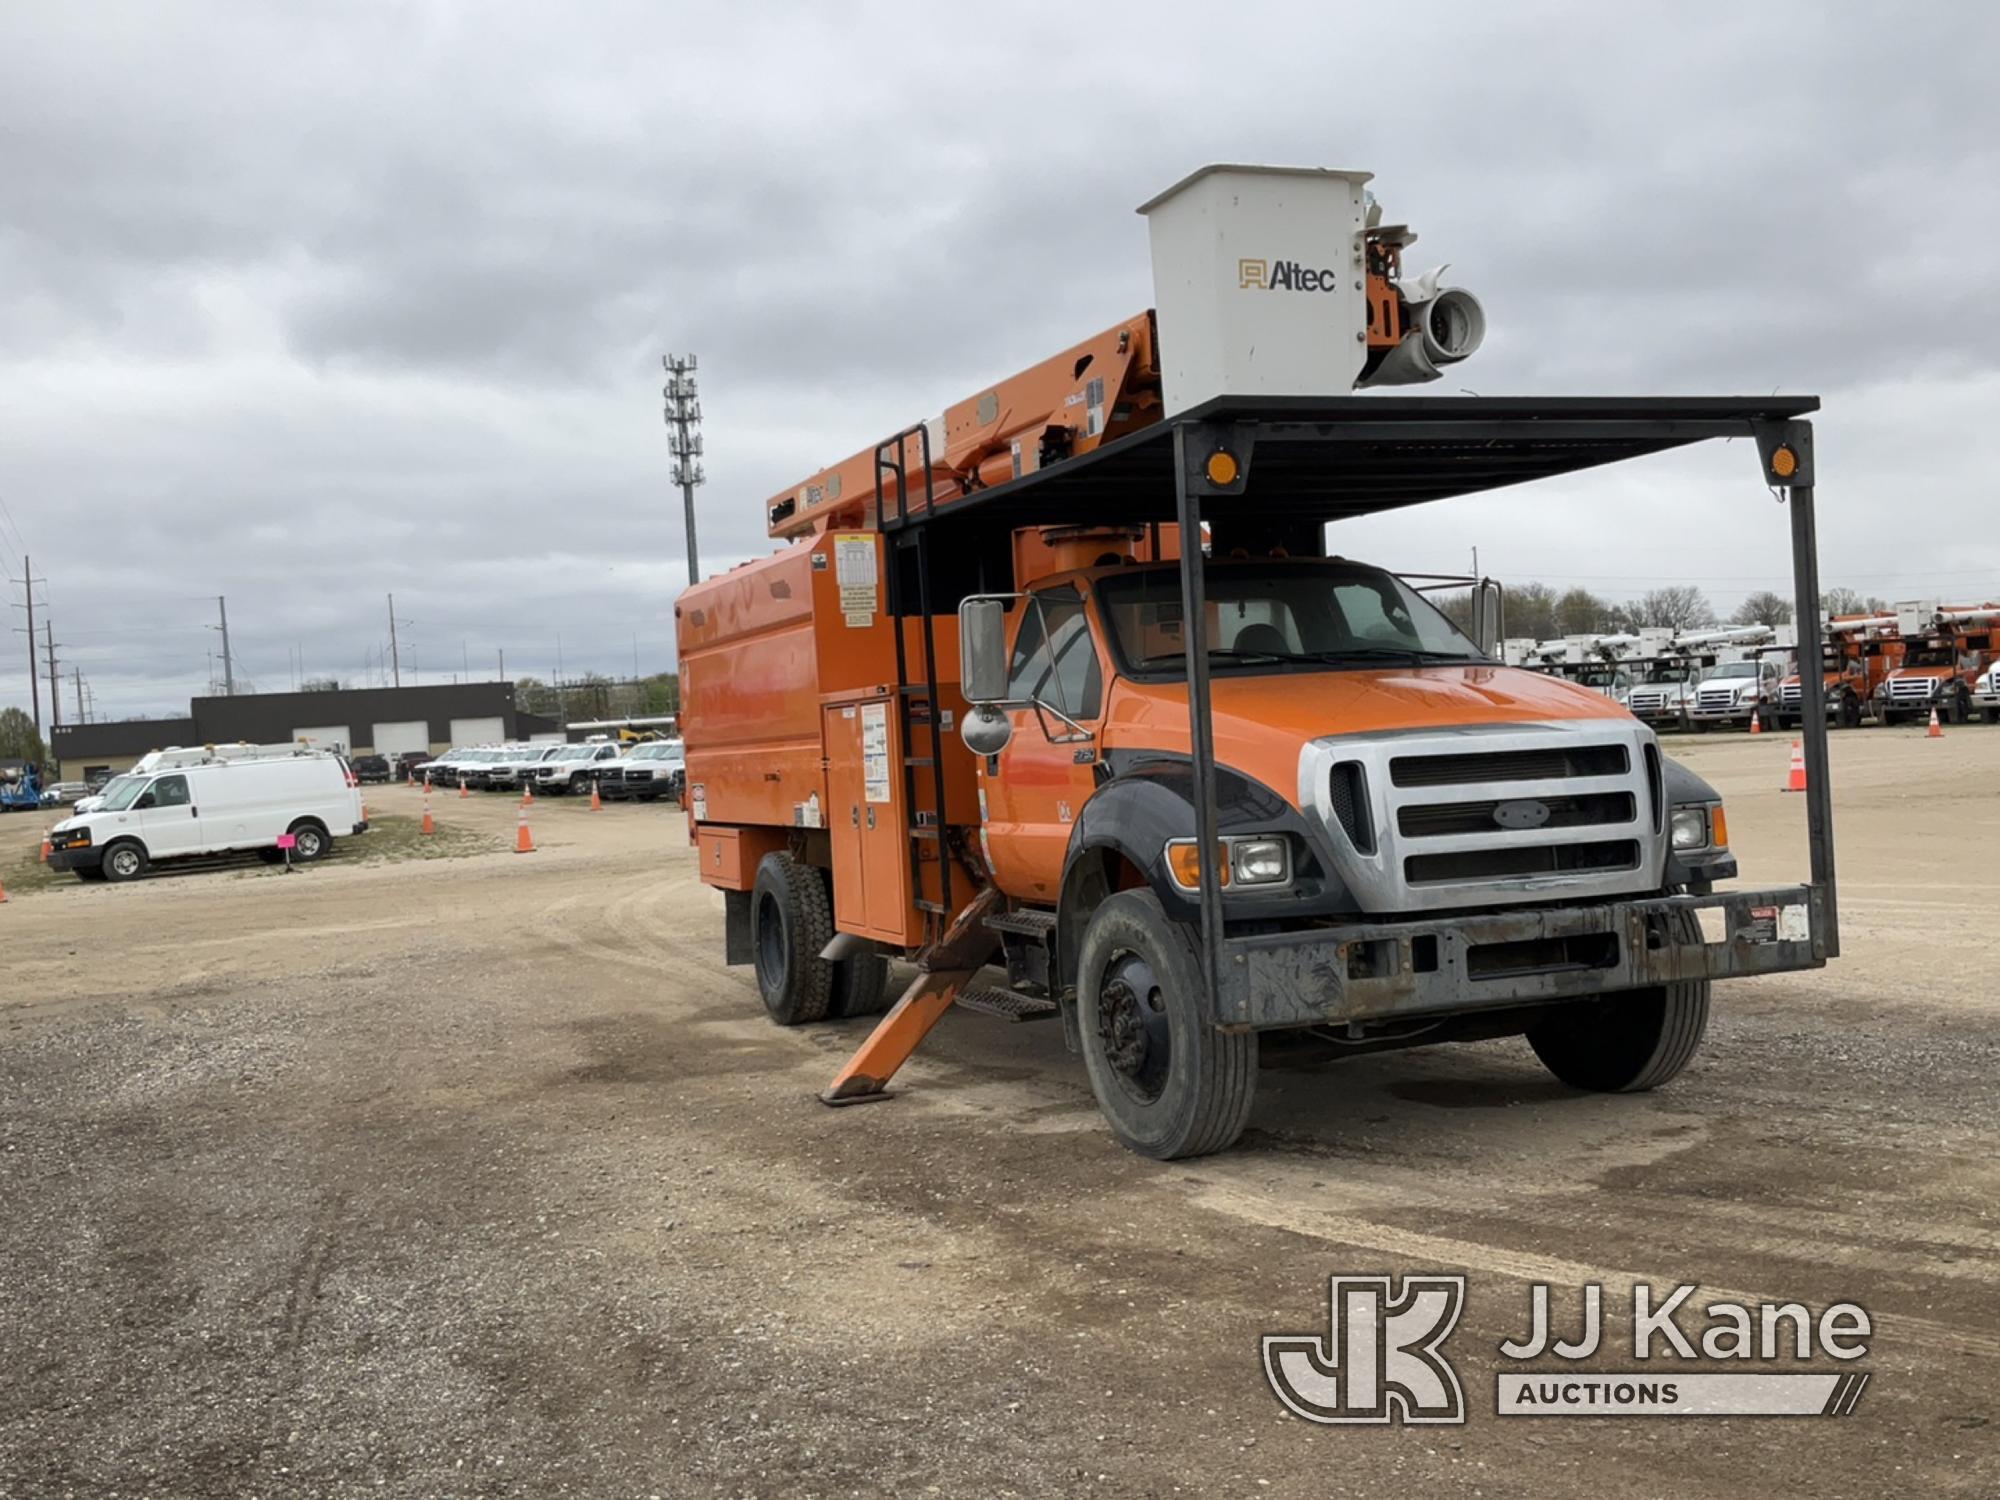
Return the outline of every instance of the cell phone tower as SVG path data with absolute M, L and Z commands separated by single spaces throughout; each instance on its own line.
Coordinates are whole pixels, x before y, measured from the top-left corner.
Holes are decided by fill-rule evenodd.
M 683 491 L 689 583 L 698 582 L 699 574 L 693 489 L 706 481 L 702 463 L 703 441 L 699 431 L 701 417 L 696 376 L 696 355 L 663 357 L 663 366 L 669 376 L 663 390 L 665 404 L 664 418 L 669 430 L 669 449 L 674 458 L 672 479 Z

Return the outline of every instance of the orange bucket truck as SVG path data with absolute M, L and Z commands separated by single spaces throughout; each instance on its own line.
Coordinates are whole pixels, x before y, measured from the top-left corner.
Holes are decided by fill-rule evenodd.
M 1383 222 L 1362 172 L 1206 167 L 1147 204 L 1156 305 L 815 475 L 765 504 L 779 552 L 689 587 L 677 603 L 690 824 L 702 880 L 723 893 L 725 958 L 752 967 L 765 1008 L 781 1025 L 883 1013 L 820 1096 L 831 1105 L 874 1100 L 947 1010 L 1060 1024 L 1115 1138 L 1145 1157 L 1182 1158 L 1227 1148 L 1251 1117 L 1262 1037 L 1302 1029 L 1349 1053 L 1523 1034 L 1555 1077 L 1583 1090 L 1643 1091 L 1672 1079 L 1700 1045 L 1714 979 L 1820 966 L 1839 949 L 1821 679 L 1803 684 L 1810 882 L 1739 887 L 1720 796 L 1663 755 L 1652 731 L 1599 692 L 1498 662 L 1500 588 L 1482 582 L 1467 635 L 1398 575 L 1328 548 L 1330 522 L 1556 476 L 1702 441 L 1751 438 L 1763 486 L 1788 493 L 1803 658 L 1819 657 L 1810 397 L 1510 398 L 1357 393 L 1428 380 L 1478 347 L 1485 315 L 1473 296 L 1403 269 L 1412 232 Z M 914 965 L 892 993 L 889 961 Z

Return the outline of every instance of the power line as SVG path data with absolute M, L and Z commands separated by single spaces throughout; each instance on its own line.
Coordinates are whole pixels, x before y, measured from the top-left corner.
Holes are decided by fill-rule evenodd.
M 23 633 L 27 636 L 28 672 L 36 736 L 41 737 L 42 721 L 34 617 L 34 587 L 38 582 L 46 585 L 46 578 L 36 579 L 32 573 L 28 556 L 24 550 L 22 557 L 22 578 L 12 581 L 21 585 L 26 603 L 14 607 L 26 609 L 26 628 L 15 627 L 16 633 Z

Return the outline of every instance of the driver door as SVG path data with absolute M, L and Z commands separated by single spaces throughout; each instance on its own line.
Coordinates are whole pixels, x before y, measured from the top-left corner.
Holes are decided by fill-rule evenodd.
M 192 798 L 189 779 L 184 773 L 158 776 L 133 805 L 131 820 L 150 857 L 156 859 L 194 852 L 202 847 L 199 809 Z
M 1095 787 L 1106 679 L 1096 635 L 1079 589 L 1063 585 L 1028 596 L 1017 611 L 1008 690 L 1013 735 L 1003 751 L 980 762 L 979 779 L 987 856 L 998 888 L 1017 899 L 1044 903 L 1056 900 L 1072 826 Z M 1081 728 L 1073 728 L 1049 709 L 1057 709 Z

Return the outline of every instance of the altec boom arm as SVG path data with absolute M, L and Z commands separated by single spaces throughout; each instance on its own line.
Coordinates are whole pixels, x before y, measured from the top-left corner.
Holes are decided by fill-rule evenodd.
M 885 461 L 902 466 L 909 493 L 939 505 L 1077 456 L 1153 423 L 1215 391 L 1316 394 L 1333 387 L 1418 384 L 1474 352 L 1483 338 L 1484 313 L 1471 293 L 1438 285 L 1443 267 L 1406 280 L 1401 255 L 1417 236 L 1404 225 L 1380 225 L 1378 207 L 1361 190 L 1367 173 L 1287 173 L 1337 181 L 1353 222 L 1326 216 L 1303 245 L 1322 265 L 1266 256 L 1222 256 L 1204 190 L 1222 188 L 1239 169 L 1206 169 L 1140 210 L 1151 219 L 1158 309 L 1141 312 L 952 406 L 890 443 L 858 452 L 767 501 L 768 534 L 785 541 L 879 524 L 874 508 Z M 1285 241 L 1252 213 L 1228 218 L 1229 232 L 1247 236 L 1237 248 L 1270 249 L 1265 240 Z M 1182 343 L 1163 363 L 1162 328 Z

